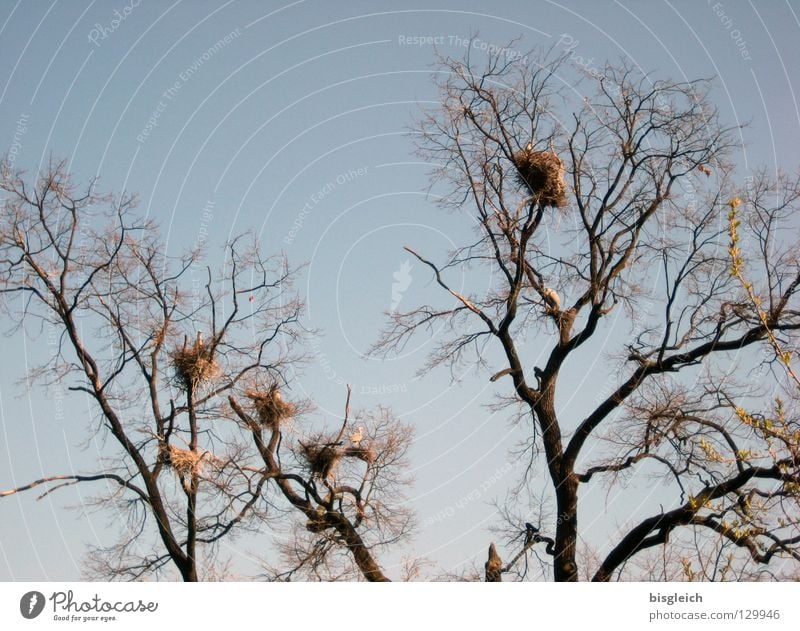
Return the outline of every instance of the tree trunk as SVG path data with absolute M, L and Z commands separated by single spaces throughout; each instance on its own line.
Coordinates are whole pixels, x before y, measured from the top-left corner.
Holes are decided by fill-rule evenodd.
M 198 578 L 196 568 L 196 564 L 192 561 L 181 568 L 181 572 L 182 578 L 184 582 L 198 582 Z
M 562 439 L 555 409 L 555 384 L 558 370 L 551 370 L 548 375 L 543 376 L 539 396 L 535 403 L 534 410 L 542 432 L 542 439 L 549 472 L 556 494 L 557 515 L 554 564 L 554 580 L 559 581 L 577 581 L 576 549 L 577 533 L 577 506 L 578 482 L 572 473 L 570 466 L 564 466 Z
M 578 581 L 576 558 L 577 524 L 577 502 L 578 484 L 572 475 L 566 474 L 558 484 L 556 493 L 558 510 L 554 564 L 554 580 L 562 582 Z
M 349 521 L 342 515 L 334 514 L 332 517 L 329 513 L 328 518 L 332 520 L 335 529 L 344 540 L 346 545 L 353 555 L 354 561 L 366 580 L 370 582 L 389 582 L 390 578 L 386 577 L 382 570 L 375 560 L 359 534 Z

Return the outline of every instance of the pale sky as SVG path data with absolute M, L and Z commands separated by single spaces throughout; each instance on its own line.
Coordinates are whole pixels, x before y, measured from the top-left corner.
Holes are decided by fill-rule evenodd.
M 403 251 L 404 244 L 435 257 L 470 237 L 469 224 L 442 210 L 425 194 L 430 166 L 419 162 L 406 131 L 420 111 L 437 99 L 431 76 L 435 51 L 458 57 L 471 34 L 479 46 L 510 46 L 521 52 L 554 45 L 573 51 L 573 62 L 588 69 L 624 58 L 656 77 L 687 79 L 716 76 L 715 98 L 727 123 L 746 123 L 735 157 L 744 173 L 757 165 L 794 170 L 800 165 L 800 79 L 800 3 L 787 1 L 569 2 L 442 0 L 419 2 L 298 0 L 294 2 L 156 2 L 152 0 L 20 2 L 0 1 L 0 152 L 8 151 L 17 166 L 34 171 L 51 155 L 65 158 L 79 181 L 100 174 L 102 189 L 140 193 L 140 210 L 160 221 L 173 254 L 207 236 L 212 246 L 241 231 L 255 228 L 267 252 L 284 252 L 294 264 L 308 263 L 298 286 L 308 303 L 306 322 L 322 334 L 311 350 L 317 362 L 296 378 L 292 392 L 315 399 L 322 415 L 341 415 L 346 383 L 352 384 L 356 407 L 388 406 L 418 429 L 412 459 L 415 484 L 409 495 L 421 524 L 410 550 L 433 561 L 438 572 L 458 571 L 474 562 L 483 563 L 497 518 L 490 501 L 501 498 L 520 470 L 507 465 L 509 451 L 524 431 L 486 408 L 496 394 L 509 394 L 507 382 L 489 383 L 489 373 L 469 370 L 454 383 L 446 368 L 416 380 L 432 340 L 418 338 L 399 359 L 380 361 L 363 356 L 384 325 L 386 309 L 411 307 L 439 296 L 426 270 Z M 50 474 L 88 471 L 101 446 L 86 437 L 87 417 L 80 400 L 61 400 L 24 386 L 25 366 L 46 351 L 46 339 L 27 340 L 2 338 L 4 361 L 0 370 L 0 490 Z M 66 510 L 92 491 L 73 487 L 37 502 L 35 491 L 0 501 L 0 580 L 77 580 L 86 546 L 110 539 L 103 531 L 115 516 Z M 583 410 L 605 378 L 602 355 L 606 330 L 561 393 L 562 416 L 571 428 L 571 410 Z M 594 528 L 598 542 L 642 502 L 649 511 L 648 494 L 641 489 L 621 499 L 598 492 L 583 510 L 599 513 L 608 501 L 613 511 Z M 250 539 L 227 550 L 243 573 L 250 572 Z M 390 558 L 388 574 L 400 575 Z

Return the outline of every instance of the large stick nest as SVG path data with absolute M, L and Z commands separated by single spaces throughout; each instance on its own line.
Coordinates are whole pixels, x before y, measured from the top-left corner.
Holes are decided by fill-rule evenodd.
M 517 171 L 517 178 L 521 186 L 526 187 L 539 203 L 550 207 L 565 208 L 568 204 L 564 179 L 564 166 L 562 161 L 555 153 L 548 151 L 537 151 L 530 148 L 525 148 L 513 154 L 513 161 Z
M 303 454 L 312 472 L 324 480 L 334 474 L 342 458 L 356 458 L 371 465 L 377 458 L 377 453 L 373 447 L 360 445 L 344 447 L 339 443 L 329 441 L 325 442 L 323 437 L 311 443 L 300 442 Z
M 305 457 L 313 473 L 324 479 L 326 479 L 334 473 L 340 461 L 344 454 L 344 450 L 337 445 L 333 444 L 306 444 L 300 443 Z
M 377 458 L 377 454 L 374 448 L 370 446 L 360 446 L 352 446 L 345 449 L 343 455 L 346 457 L 356 458 L 370 464 L 374 462 Z
M 219 366 L 214 358 L 210 349 L 203 344 L 199 337 L 197 342 L 191 346 L 184 345 L 181 349 L 174 351 L 171 357 L 177 378 L 184 387 L 195 386 L 214 378 L 219 374 Z
M 277 428 L 281 422 L 294 416 L 296 408 L 293 404 L 283 400 L 276 384 L 273 384 L 268 390 L 264 391 L 252 389 L 245 392 L 246 396 L 250 398 L 259 420 L 265 426 L 271 428 Z
M 202 468 L 204 459 L 207 453 L 181 449 L 172 445 L 166 445 L 162 443 L 159 447 L 159 458 L 165 465 L 174 469 L 177 474 L 183 476 L 200 475 Z

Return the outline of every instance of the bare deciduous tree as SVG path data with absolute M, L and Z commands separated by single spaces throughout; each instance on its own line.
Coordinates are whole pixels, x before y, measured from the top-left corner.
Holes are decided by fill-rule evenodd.
M 393 353 L 417 333 L 443 326 L 445 332 L 423 371 L 438 365 L 476 361 L 482 367 L 501 360 L 486 376 L 508 387 L 520 419 L 530 419 L 531 432 L 521 454 L 531 459 L 519 489 L 534 489 L 546 478 L 548 490 L 541 505 L 505 505 L 507 557 L 515 560 L 502 570 L 526 575 L 531 553 L 551 559 L 540 575 L 567 582 L 586 576 L 602 582 L 622 575 L 629 561 L 651 549 L 691 545 L 698 557 L 709 543 L 716 548 L 718 567 L 773 567 L 780 558 L 796 573 L 800 557 L 800 426 L 795 408 L 797 389 L 784 388 L 783 374 L 765 372 L 795 358 L 800 267 L 788 219 L 798 211 L 799 179 L 757 173 L 747 186 L 736 186 L 732 154 L 735 128 L 723 126 L 710 97 L 711 82 L 654 80 L 625 64 L 584 72 L 579 84 L 567 56 L 551 53 L 512 58 L 502 52 L 481 61 L 441 59 L 441 106 L 425 115 L 416 131 L 421 156 L 435 164 L 434 185 L 449 207 L 465 212 L 475 227 L 476 238 L 440 259 L 408 248 L 430 271 L 448 301 L 394 314 L 375 351 Z M 649 517 L 621 517 L 623 526 L 608 548 L 578 559 L 578 541 L 592 534 L 579 528 L 579 501 L 603 482 L 620 494 L 633 476 L 666 483 L 651 499 Z M 732 268 L 730 214 L 741 201 L 739 238 L 747 244 L 743 286 Z M 602 339 L 607 356 L 596 371 L 586 359 L 590 340 Z M 469 283 L 470 271 L 483 267 L 491 280 L 488 290 Z M 570 398 L 580 415 L 563 413 L 565 398 Z M 765 407 L 765 396 L 783 390 L 785 395 Z M 451 277 L 467 278 L 467 287 L 456 289 Z M 579 382 L 590 394 L 565 391 Z M 769 340 L 779 339 L 780 356 Z
M 94 183 L 81 191 L 71 180 L 63 163 L 53 163 L 31 183 L 5 161 L 0 166 L 0 189 L 4 195 L 0 232 L 0 286 L 5 314 L 14 322 L 9 332 L 54 333 L 58 348 L 31 376 L 41 385 L 61 384 L 87 397 L 96 413 L 90 431 L 108 433 L 116 449 L 98 455 L 96 472 L 50 475 L 0 495 L 6 496 L 42 485 L 48 493 L 67 485 L 93 482 L 104 488 L 97 504 L 127 517 L 113 548 L 96 550 L 89 565 L 94 576 L 133 579 L 174 570 L 187 582 L 220 575 L 215 552 L 219 541 L 238 532 L 256 532 L 280 523 L 298 523 L 312 537 L 312 551 L 283 572 L 325 564 L 333 574 L 340 565 L 368 580 L 387 580 L 375 556 L 377 550 L 404 538 L 412 522 L 403 502 L 405 456 L 411 431 L 385 410 L 350 418 L 349 391 L 344 419 L 333 434 L 314 432 L 307 402 L 283 399 L 290 368 L 303 361 L 302 343 L 306 333 L 300 321 L 303 304 L 291 287 L 295 272 L 282 257 L 264 257 L 255 239 L 245 234 L 226 245 L 224 263 L 218 275 L 203 265 L 199 248 L 178 257 L 167 256 L 155 223 L 136 217 L 134 197 L 97 194 Z

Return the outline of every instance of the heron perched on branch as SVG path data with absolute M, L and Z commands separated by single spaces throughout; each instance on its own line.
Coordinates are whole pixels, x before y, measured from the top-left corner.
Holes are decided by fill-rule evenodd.
M 560 310 L 560 298 L 558 294 L 553 288 L 545 287 L 542 291 L 542 295 L 551 310 L 556 311 Z
M 356 446 L 359 446 L 361 442 L 364 438 L 364 430 L 363 426 L 358 426 L 354 433 L 350 437 L 351 442 Z

